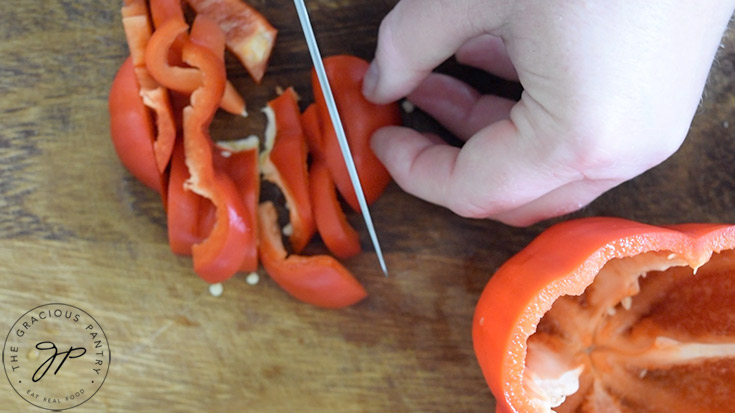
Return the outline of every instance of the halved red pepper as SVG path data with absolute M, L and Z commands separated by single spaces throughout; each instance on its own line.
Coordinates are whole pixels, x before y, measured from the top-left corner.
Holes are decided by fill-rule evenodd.
M 306 256 L 292 255 L 288 256 L 283 246 L 275 208 L 271 202 L 266 202 L 261 204 L 258 211 L 260 235 L 259 255 L 262 263 L 270 277 L 289 294 L 302 301 L 317 306 L 327 308 L 339 308 L 353 305 L 366 297 L 367 293 L 363 287 L 348 270 L 332 257 L 327 255 Z
M 735 368 L 735 277 L 735 226 L 712 224 L 688 224 L 663 228 L 616 218 L 587 218 L 565 222 L 551 227 L 503 265 L 489 281 L 478 302 L 473 323 L 473 337 L 475 353 L 490 388 L 496 397 L 497 412 L 606 411 L 718 412 L 732 411 L 735 383 L 732 379 Z
M 263 156 L 262 171 L 265 179 L 274 183 L 280 188 L 286 200 L 292 231 L 289 240 L 294 251 L 298 253 L 305 247 L 315 233 L 316 227 L 313 216 L 309 193 L 307 162 L 308 149 L 301 122 L 295 91 L 290 87 L 278 97 L 268 102 L 268 107 L 264 110 L 269 118 L 269 129 L 266 133 L 266 150 Z
M 164 186 L 164 179 L 157 166 L 153 147 L 155 140 L 155 133 L 153 127 L 153 121 L 149 109 L 145 106 L 139 93 L 139 89 L 131 56 L 122 64 L 112 84 L 108 98 L 110 121 L 110 129 L 112 141 L 118 156 L 124 166 L 139 180 L 147 186 L 161 193 Z
M 324 65 L 343 124 L 366 200 L 370 205 L 380 196 L 390 181 L 390 176 L 385 168 L 372 151 L 370 147 L 370 139 L 373 133 L 382 126 L 397 125 L 401 122 L 398 104 L 376 105 L 366 100 L 361 91 L 362 80 L 369 66 L 368 62 L 355 56 L 339 55 L 325 58 Z M 351 207 L 356 211 L 360 210 L 354 190 L 351 183 L 320 87 L 316 74 L 312 72 L 312 86 L 315 100 L 321 121 L 323 136 L 322 141 L 324 156 L 333 179 L 340 193 Z
M 192 253 L 195 272 L 208 282 L 220 282 L 232 276 L 241 266 L 247 253 L 243 247 L 248 242 L 254 227 L 246 210 L 240 193 L 228 175 L 215 169 L 213 157 L 213 144 L 207 130 L 224 91 L 225 83 L 225 69 L 223 60 L 207 48 L 192 42 L 188 42 L 183 46 L 182 55 L 184 62 L 200 70 L 202 74 L 202 86 L 192 93 L 189 106 L 184 109 L 183 119 L 185 158 L 191 176 L 187 182 L 187 188 L 211 201 L 216 210 L 215 224 L 207 238 L 192 247 Z

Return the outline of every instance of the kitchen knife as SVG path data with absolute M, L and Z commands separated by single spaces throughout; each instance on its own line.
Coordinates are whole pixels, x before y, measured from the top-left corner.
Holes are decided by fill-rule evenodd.
M 307 9 L 303 0 L 293 0 L 306 40 L 311 57 L 326 103 L 349 175 L 353 187 L 366 225 L 383 273 L 388 276 L 387 268 L 377 236 L 352 156 L 326 73 L 310 21 Z

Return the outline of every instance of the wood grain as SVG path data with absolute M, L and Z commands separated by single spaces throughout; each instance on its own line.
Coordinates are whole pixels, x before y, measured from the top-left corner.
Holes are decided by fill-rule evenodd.
M 93 315 L 105 330 L 111 346 L 112 361 L 106 383 L 95 397 L 74 411 L 429 412 L 492 412 L 494 402 L 474 358 L 470 333 L 475 301 L 495 269 L 554 221 L 517 229 L 490 221 L 462 219 L 445 210 L 410 197 L 392 185 L 372 210 L 392 277 L 382 277 L 374 254 L 369 251 L 345 263 L 367 287 L 369 299 L 345 311 L 324 311 L 292 300 L 262 273 L 258 285 L 248 285 L 241 274 L 225 284 L 224 295 L 216 299 L 192 272 L 190 259 L 171 255 L 167 244 L 164 214 L 157 196 L 135 181 L 118 162 L 109 138 L 106 99 L 111 80 L 127 54 L 117 0 L 52 0 L 38 2 L 9 0 L 0 15 L 0 271 L 5 284 L 0 294 L 0 331 L 4 334 L 21 314 L 38 305 L 56 301 L 78 306 Z M 735 222 L 735 38 L 731 32 L 726 36 L 687 141 L 671 159 L 637 178 L 614 189 L 574 216 L 616 215 L 656 224 L 696 221 Z M 281 31 L 264 83 L 255 86 L 234 58 L 228 56 L 227 67 L 234 84 L 246 96 L 252 117 L 245 119 L 218 114 L 212 133 L 222 140 L 262 133 L 264 120 L 258 109 L 275 95 L 275 87 L 293 85 L 304 96 L 309 96 L 309 59 L 290 1 L 251 1 Z M 396 1 L 356 0 L 311 0 L 315 28 L 324 54 L 351 53 L 370 59 L 374 49 L 378 24 Z M 0 410 L 19 411 L 31 408 L 6 383 L 0 382 Z M 437 126 L 417 112 L 405 117 L 409 125 L 437 130 Z M 370 243 L 358 217 L 351 216 L 368 251 Z M 317 241 L 307 251 L 325 251 Z

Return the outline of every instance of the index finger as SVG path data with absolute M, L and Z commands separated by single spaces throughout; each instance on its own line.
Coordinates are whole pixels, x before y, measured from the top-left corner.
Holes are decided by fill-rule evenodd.
M 377 103 L 386 103 L 403 97 L 416 87 L 427 74 L 452 55 L 468 40 L 480 34 L 498 30 L 504 18 L 503 2 L 493 2 L 474 0 L 401 0 L 384 19 L 380 27 L 375 58 L 365 80 L 363 92 L 367 98 Z
M 542 143 L 520 133 L 511 121 L 503 120 L 487 127 L 468 140 L 462 148 L 437 143 L 408 128 L 395 127 L 380 129 L 373 137 L 373 149 L 384 164 L 398 185 L 407 192 L 430 202 L 447 207 L 461 216 L 479 218 L 496 216 L 529 203 L 549 192 L 568 183 L 583 179 L 581 173 L 573 168 L 565 167 L 563 156 L 564 150 L 552 150 Z

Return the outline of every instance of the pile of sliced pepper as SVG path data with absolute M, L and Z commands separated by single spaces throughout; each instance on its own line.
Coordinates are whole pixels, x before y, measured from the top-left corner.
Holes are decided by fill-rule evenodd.
M 109 103 L 112 141 L 123 165 L 140 181 L 160 193 L 166 211 L 170 247 L 175 254 L 192 255 L 194 272 L 209 283 L 220 283 L 240 271 L 257 271 L 260 262 L 274 281 L 295 298 L 320 307 L 337 308 L 352 305 L 367 296 L 365 289 L 344 266 L 331 255 L 297 256 L 318 232 L 330 252 L 341 259 L 361 253 L 358 234 L 349 224 L 336 191 L 357 210 L 357 204 L 315 75 L 312 81 L 316 102 L 300 113 L 297 94 L 291 87 L 269 102 L 264 111 L 269 119 L 263 152 L 256 137 L 236 141 L 214 142 L 208 129 L 218 108 L 246 116 L 245 102 L 227 78 L 224 62 L 225 47 L 235 54 L 258 84 L 264 74 L 277 32 L 261 14 L 241 0 L 187 0 L 194 16 L 190 25 L 179 0 L 126 0 L 121 13 L 131 56 L 120 68 L 110 90 Z M 337 56 L 324 59 L 338 106 L 342 108 L 343 120 L 368 202 L 375 202 L 391 179 L 368 146 L 371 133 L 383 126 L 401 123 L 397 104 L 377 106 L 366 101 L 359 90 L 369 63 L 353 56 Z M 275 208 L 268 200 L 259 206 L 261 177 L 277 185 L 285 197 L 291 223 L 282 231 L 288 234 L 292 255 L 283 246 Z

